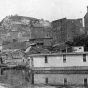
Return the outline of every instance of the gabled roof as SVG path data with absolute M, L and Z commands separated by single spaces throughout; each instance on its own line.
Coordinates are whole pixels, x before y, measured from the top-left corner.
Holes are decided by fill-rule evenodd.
M 87 17 L 88 17 L 88 12 L 87 12 L 84 17 L 84 18 Z

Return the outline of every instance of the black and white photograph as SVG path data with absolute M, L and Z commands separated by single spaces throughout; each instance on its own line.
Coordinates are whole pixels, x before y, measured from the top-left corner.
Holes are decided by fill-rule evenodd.
M 88 0 L 0 0 L 0 88 L 88 88 Z

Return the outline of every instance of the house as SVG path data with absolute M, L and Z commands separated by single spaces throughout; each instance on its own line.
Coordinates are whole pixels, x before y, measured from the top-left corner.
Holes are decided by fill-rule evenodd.
M 88 5 L 87 7 L 87 12 L 84 17 L 84 21 L 85 27 L 85 32 L 88 36 Z
M 42 70 L 46 71 L 49 70 L 53 71 L 56 70 L 60 70 L 58 71 L 65 70 L 70 71 L 71 70 L 75 70 L 73 71 L 78 70 L 87 70 L 88 68 L 88 52 L 70 52 L 68 53 L 57 53 L 43 54 L 36 54 L 28 55 L 28 59 L 30 59 L 30 67 L 28 67 L 32 70 L 36 71 L 37 69 L 37 71 Z
M 51 28 L 38 27 L 33 27 L 29 29 L 30 31 L 30 39 L 36 39 L 47 38 L 51 38 L 52 36 L 51 32 Z
M 53 44 L 54 43 L 55 44 L 64 43 L 68 41 L 72 41 L 74 37 L 76 37 L 80 35 L 84 34 L 83 23 L 81 18 L 79 19 L 68 19 L 64 18 L 62 19 L 56 20 L 51 22 L 52 28 Z
M 84 47 L 82 46 L 77 46 L 73 47 L 73 52 L 84 52 Z
M 42 28 L 37 27 L 36 28 L 32 28 L 30 29 L 30 33 L 29 42 L 32 43 L 40 44 L 44 46 L 52 46 L 52 40 L 53 38 L 51 28 L 46 28 L 40 27 Z

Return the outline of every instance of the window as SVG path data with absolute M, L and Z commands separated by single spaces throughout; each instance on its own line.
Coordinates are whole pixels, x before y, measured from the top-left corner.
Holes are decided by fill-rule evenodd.
M 46 78 L 46 84 L 48 84 L 48 78 Z
M 63 55 L 63 61 L 65 64 L 66 60 L 66 55 Z
M 87 78 L 84 78 L 84 86 L 87 86 Z
M 32 79 L 32 84 L 34 84 L 34 74 L 31 75 Z
M 80 20 L 80 23 L 82 23 L 82 20 Z
M 33 58 L 31 58 L 31 61 L 33 61 Z
M 64 78 L 64 85 L 67 85 L 67 78 Z
M 45 63 L 48 63 L 48 60 L 46 55 L 45 58 Z
M 86 62 L 86 54 L 83 54 L 83 62 Z

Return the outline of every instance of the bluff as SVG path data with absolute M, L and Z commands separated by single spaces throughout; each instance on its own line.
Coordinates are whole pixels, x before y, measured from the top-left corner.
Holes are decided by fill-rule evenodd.
M 51 32 L 50 34 L 51 28 L 51 23 L 49 21 L 41 19 L 36 19 L 36 18 L 21 16 L 15 15 L 13 16 L 6 16 L 0 23 L 0 40 L 1 44 L 6 46 L 6 44 L 7 46 L 9 42 L 10 43 L 14 42 L 14 41 L 18 43 L 19 42 L 23 43 L 24 41 L 28 41 L 32 39 L 33 39 L 37 40 L 35 39 L 51 38 Z

